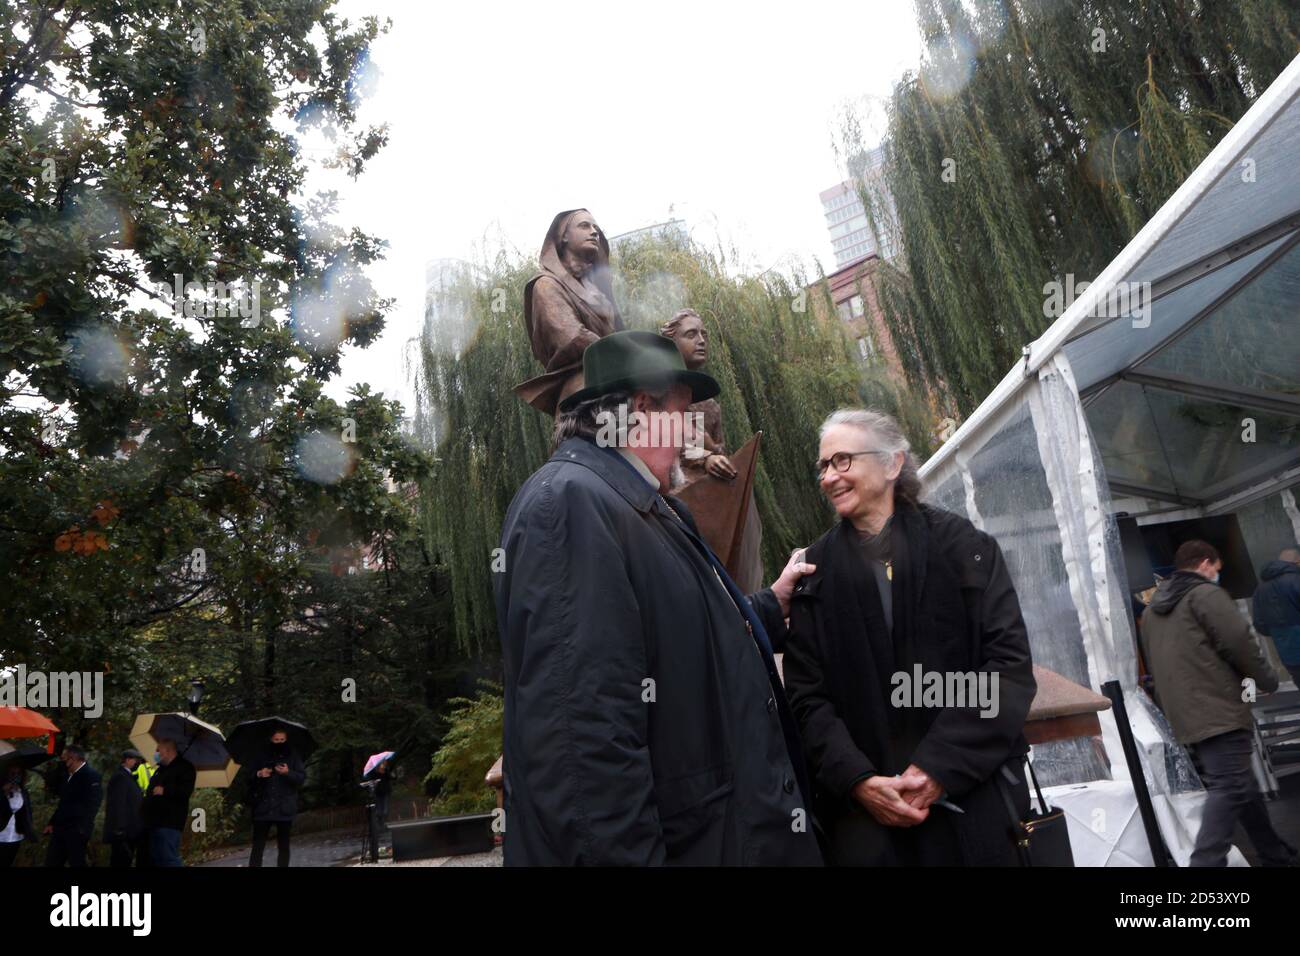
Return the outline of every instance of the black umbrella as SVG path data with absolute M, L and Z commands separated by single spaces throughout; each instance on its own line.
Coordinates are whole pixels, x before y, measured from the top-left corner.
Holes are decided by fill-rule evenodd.
M 237 725 L 226 740 L 226 748 L 239 764 L 253 764 L 270 749 L 270 738 L 275 731 L 282 730 L 287 734 L 287 746 L 306 761 L 317 745 L 309 730 L 304 725 L 276 716 L 244 722 Z
M 15 763 L 25 770 L 30 770 L 47 761 L 54 759 L 54 755 L 49 753 L 44 750 L 27 746 L 23 746 L 0 754 L 0 776 L 4 775 Z

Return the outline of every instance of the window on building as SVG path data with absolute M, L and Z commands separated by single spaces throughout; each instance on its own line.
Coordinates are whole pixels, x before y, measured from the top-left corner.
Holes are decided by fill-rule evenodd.
M 874 345 L 869 336 L 865 335 L 857 339 L 858 348 L 860 355 L 864 362 L 870 362 L 874 361 L 876 353 Z

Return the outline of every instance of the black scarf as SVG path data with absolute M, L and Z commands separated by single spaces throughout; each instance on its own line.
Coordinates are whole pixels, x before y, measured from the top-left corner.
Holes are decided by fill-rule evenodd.
M 925 723 L 916 709 L 891 707 L 892 677 L 897 672 L 910 673 L 917 656 L 919 621 L 924 617 L 920 604 L 924 587 L 928 549 L 928 528 L 918 509 L 900 502 L 896 507 L 890 537 L 893 572 L 891 587 L 893 629 L 887 633 L 883 609 L 874 575 L 865 560 L 859 534 L 850 522 L 843 519 L 827 542 L 826 558 L 829 591 L 841 605 L 832 611 L 838 621 L 838 629 L 857 646 L 845 648 L 849 668 L 867 678 L 870 686 L 862 688 L 870 721 L 888 729 L 888 753 L 880 755 L 886 762 L 876 767 L 880 772 L 901 773 L 924 733 Z

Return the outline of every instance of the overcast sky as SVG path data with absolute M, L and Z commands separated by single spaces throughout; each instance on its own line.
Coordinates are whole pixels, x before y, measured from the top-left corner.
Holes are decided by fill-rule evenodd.
M 341 400 L 350 384 L 364 380 L 412 410 L 412 388 L 400 369 L 403 344 L 420 329 L 425 263 L 436 258 L 473 259 L 507 245 L 534 257 L 556 211 L 587 206 L 609 236 L 679 216 L 697 237 L 735 245 L 755 272 L 796 259 L 810 267 L 816 257 L 830 270 L 834 260 L 817 193 L 844 178 L 833 145 L 844 108 L 886 98 L 897 78 L 921 57 L 911 0 L 744 2 L 709 0 L 574 4 L 488 0 L 454 3 L 407 0 L 342 0 L 340 11 L 352 19 L 372 13 L 392 18 L 394 28 L 371 48 L 378 75 L 360 116 L 365 123 L 389 123 L 390 141 L 357 181 L 328 179 L 342 194 L 339 222 L 356 225 L 390 242 L 388 258 L 368 271 L 380 294 L 397 300 L 382 338 L 366 350 L 350 349 L 330 393 Z

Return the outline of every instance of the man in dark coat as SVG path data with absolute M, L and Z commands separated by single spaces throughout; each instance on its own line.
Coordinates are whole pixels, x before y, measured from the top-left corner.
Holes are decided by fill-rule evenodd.
M 1156 698 L 1178 742 L 1187 746 L 1208 792 L 1190 866 L 1224 866 L 1239 822 L 1266 865 L 1294 865 L 1296 851 L 1278 835 L 1270 819 L 1251 766 L 1254 749 L 1254 717 L 1249 703 L 1256 693 L 1276 691 L 1279 682 L 1249 625 L 1227 592 L 1217 584 L 1222 563 L 1218 550 L 1203 540 L 1183 542 L 1175 553 L 1175 573 L 1160 583 L 1141 621 Z
M 960 516 L 918 503 L 920 485 L 906 438 L 892 418 L 874 411 L 843 409 L 823 424 L 818 472 L 821 488 L 842 520 L 808 549 L 806 559 L 817 568 L 794 588 L 784 669 L 786 685 L 818 785 L 818 817 L 826 830 L 830 861 L 841 866 L 1013 865 L 1016 860 L 1008 829 L 1029 810 L 1028 790 L 1022 766 L 1028 747 L 1021 730 L 1036 690 L 1026 629 L 1012 582 L 996 541 Z
M 130 867 L 134 861 L 140 859 L 143 828 L 141 817 L 142 794 L 134 771 L 144 756 L 136 749 L 126 749 L 122 755 L 122 761 L 110 776 L 107 786 L 103 840 L 111 846 L 110 866 L 117 868 Z
M 1278 559 L 1269 562 L 1261 569 L 1260 582 L 1252 599 L 1252 615 L 1256 630 L 1272 638 L 1282 662 L 1295 679 L 1300 680 L 1300 545 L 1281 550 Z
M 45 831 L 50 837 L 45 866 L 50 867 L 61 867 L 65 865 L 75 868 L 85 867 L 87 844 L 92 834 L 94 821 L 102 799 L 101 775 L 86 763 L 85 750 L 78 746 L 66 746 L 60 756 L 67 774 L 60 785 L 58 805 Z
M 268 749 L 255 772 L 252 784 L 253 841 L 249 863 L 249 867 L 262 867 L 265 844 L 272 826 L 276 828 L 279 867 L 287 867 L 290 863 L 292 822 L 298 811 L 298 792 L 306 778 L 304 763 L 299 755 L 289 747 L 287 733 L 281 728 L 272 733 Z
M 183 867 L 180 852 L 181 835 L 189 819 L 189 800 L 195 788 L 197 773 L 192 763 L 179 755 L 175 741 L 161 738 L 158 742 L 159 767 L 150 782 L 150 788 L 142 807 L 142 819 L 147 832 L 151 865 L 161 867 Z
M 702 373 L 688 372 L 672 341 L 644 331 L 614 333 L 588 346 L 584 358 L 585 388 L 561 402 L 554 455 L 521 488 L 507 513 L 502 536 L 506 564 L 494 581 L 505 672 L 505 861 L 507 865 L 820 864 L 807 795 L 806 769 L 772 655 L 784 632 L 782 607 L 802 566 L 792 561 L 771 589 L 746 598 L 697 535 L 692 518 L 678 500 L 661 495 L 681 442 L 648 439 L 629 419 L 656 410 L 670 417 L 717 393 L 717 383 Z

